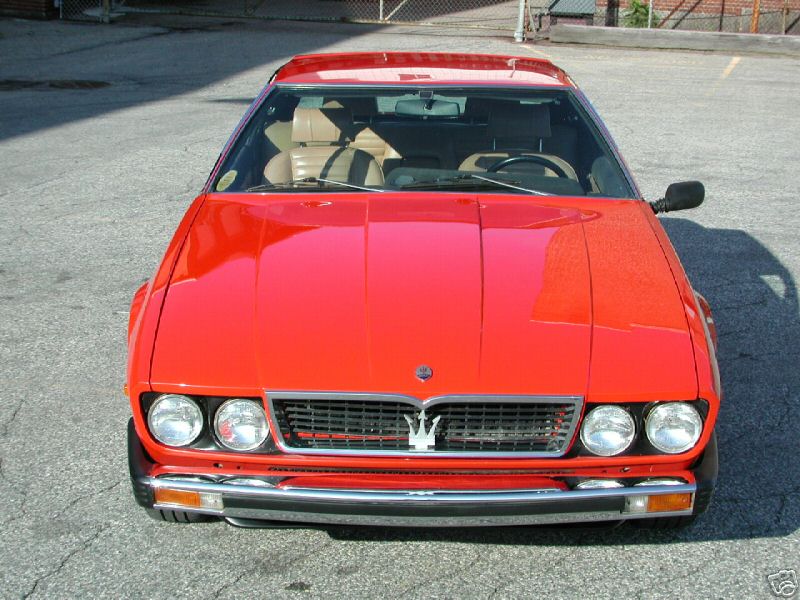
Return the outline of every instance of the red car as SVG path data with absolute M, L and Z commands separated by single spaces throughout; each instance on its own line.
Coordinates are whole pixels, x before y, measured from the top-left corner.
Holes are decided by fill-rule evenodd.
M 133 416 L 128 431 L 131 475 L 136 501 L 160 520 L 188 522 L 217 517 L 240 526 L 266 525 L 271 521 L 418 526 L 477 526 L 632 520 L 650 527 L 684 526 L 708 508 L 717 475 L 715 425 L 721 397 L 712 317 L 707 303 L 693 289 L 655 213 L 695 207 L 704 199 L 699 182 L 674 183 L 658 202 L 646 203 L 592 105 L 564 72 L 545 60 L 494 55 L 377 53 L 298 56 L 277 71 L 236 128 L 201 193 L 187 210 L 154 277 L 135 294 L 130 312 L 128 384 Z

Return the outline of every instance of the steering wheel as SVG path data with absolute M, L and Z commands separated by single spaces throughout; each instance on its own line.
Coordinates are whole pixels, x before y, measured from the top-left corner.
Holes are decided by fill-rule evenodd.
M 553 171 L 559 178 L 570 178 L 562 167 L 550 159 L 537 155 L 518 155 L 499 160 L 488 168 L 486 172 L 498 172 L 506 167 L 517 163 L 526 162 L 539 164 Z

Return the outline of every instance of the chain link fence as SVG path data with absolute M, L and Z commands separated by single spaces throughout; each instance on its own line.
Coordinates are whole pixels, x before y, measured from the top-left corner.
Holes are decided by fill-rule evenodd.
M 516 31 L 519 13 L 519 0 L 185 0 L 61 0 L 61 15 L 64 19 L 106 21 L 115 13 L 148 13 L 268 19 L 361 22 L 366 23 L 435 25 L 497 30 L 508 33 Z M 681 0 L 676 0 L 676 8 L 670 11 L 654 10 L 651 15 L 648 0 L 622 0 L 624 4 L 621 8 L 618 0 L 527 0 L 526 25 L 529 31 L 545 34 L 551 25 L 559 22 L 614 26 L 723 32 L 747 32 L 800 34 L 800 10 L 765 8 L 759 11 L 758 19 L 754 23 L 752 7 L 736 11 L 726 10 L 723 2 L 718 11 L 696 10 L 699 2 L 684 8 Z
M 272 19 L 355 22 L 369 23 L 439 25 L 501 30 L 513 32 L 516 28 L 519 11 L 519 0 L 445 0 L 441 1 L 419 0 L 175 0 L 118 0 L 110 4 L 108 10 L 124 13 L 151 13 Z M 62 0 L 61 18 L 74 19 L 97 19 L 103 17 L 103 0 Z
M 103 0 L 60 0 L 59 5 L 59 14 L 61 19 L 76 20 L 102 21 L 108 8 L 104 6 Z

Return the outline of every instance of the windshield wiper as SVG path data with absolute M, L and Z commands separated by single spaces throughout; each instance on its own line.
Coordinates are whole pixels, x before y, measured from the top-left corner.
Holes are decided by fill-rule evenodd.
M 321 182 L 322 183 L 333 184 L 364 191 L 380 192 L 384 192 L 387 190 L 364 186 L 333 180 L 326 179 L 322 178 L 312 177 L 308 177 L 299 181 L 313 183 Z
M 289 182 L 269 183 L 256 185 L 246 189 L 246 192 L 255 192 L 272 190 L 279 189 L 296 189 L 293 182 Z
M 298 184 L 310 183 L 327 184 L 331 184 L 363 191 L 380 192 L 385 192 L 386 190 L 357 185 L 344 182 L 314 177 L 308 177 L 304 178 L 285 182 L 261 184 L 247 189 L 247 192 L 267 191 L 273 189 L 285 189 L 302 190 L 303 186 Z
M 544 192 L 541 191 L 523 187 L 499 180 L 497 180 L 474 174 L 472 174 L 467 177 L 493 183 L 501 186 L 509 188 L 527 192 L 531 194 L 537 195 L 548 196 L 553 194 Z
M 468 185 L 472 182 L 479 181 L 490 183 L 494 185 L 526 192 L 530 194 L 546 196 L 553 195 L 549 193 L 523 187 L 516 185 L 518 182 L 511 183 L 475 174 L 465 174 L 452 177 L 429 181 L 418 181 L 399 186 L 403 189 L 423 188 L 432 186 L 438 188 L 457 187 L 464 184 Z

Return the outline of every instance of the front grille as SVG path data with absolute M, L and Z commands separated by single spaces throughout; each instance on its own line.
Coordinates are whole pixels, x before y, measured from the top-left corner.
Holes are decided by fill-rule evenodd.
M 292 393 L 268 393 L 272 418 L 281 438 L 279 442 L 288 450 L 295 451 L 388 454 L 468 454 L 515 455 L 525 454 L 557 456 L 566 452 L 575 430 L 581 407 L 581 399 L 572 397 L 551 398 L 510 396 L 455 396 L 434 398 L 423 403 L 405 396 L 354 394 Z M 425 412 L 425 427 L 428 432 L 436 421 L 434 440 L 422 451 L 413 448 L 409 441 L 411 428 L 406 418 L 410 419 L 415 430 L 419 430 L 419 417 L 423 407 Z

